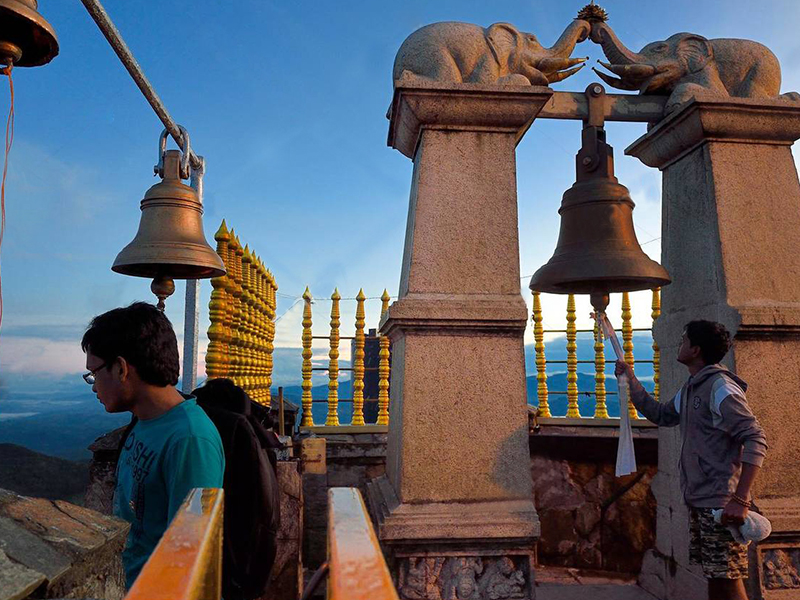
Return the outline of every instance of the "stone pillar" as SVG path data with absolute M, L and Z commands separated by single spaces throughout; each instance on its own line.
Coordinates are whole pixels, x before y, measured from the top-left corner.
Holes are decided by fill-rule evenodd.
M 765 430 L 770 449 L 753 491 L 756 504 L 773 523 L 773 535 L 751 551 L 750 598 L 800 598 L 800 589 L 786 591 L 793 581 L 800 583 L 796 573 L 800 560 L 800 438 L 796 433 L 800 415 L 797 398 L 800 381 L 800 186 L 790 147 L 800 136 L 800 105 L 779 101 L 731 99 L 690 103 L 655 126 L 625 151 L 663 172 L 662 262 L 674 280 L 663 292 L 663 311 L 654 334 L 662 350 L 662 398 L 669 398 L 687 378 L 686 368 L 674 361 L 684 325 L 691 319 L 704 318 L 723 322 L 735 336 L 733 350 L 723 362 L 749 383 L 747 394 L 749 404 Z M 641 580 L 646 589 L 662 598 L 707 598 L 706 586 L 699 571 L 688 564 L 688 515 L 680 490 L 677 461 L 680 453 L 678 428 L 659 431 L 659 472 L 652 488 L 658 502 L 657 549 L 646 558 Z
M 373 481 L 369 487 L 370 502 L 401 598 L 490 598 L 504 586 L 518 597 L 533 598 L 533 552 L 540 525 L 531 499 L 523 338 L 528 313 L 520 291 L 515 146 L 552 93 L 548 88 L 468 84 L 396 88 L 391 114 L 389 144 L 415 161 L 399 298 L 390 308 L 381 328 L 393 340 L 390 417 L 386 476 Z

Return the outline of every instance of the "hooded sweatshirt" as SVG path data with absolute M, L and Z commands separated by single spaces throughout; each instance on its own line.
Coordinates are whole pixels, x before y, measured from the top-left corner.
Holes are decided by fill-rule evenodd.
M 687 505 L 699 508 L 720 508 L 726 505 L 737 488 L 743 462 L 761 466 L 766 455 L 767 445 L 764 432 L 749 408 L 745 398 L 746 383 L 720 364 L 706 366 L 689 379 L 671 400 L 663 402 L 654 400 L 635 378 L 631 383 L 631 399 L 638 410 L 649 420 L 661 426 L 680 426 L 681 439 L 680 468 L 681 488 Z

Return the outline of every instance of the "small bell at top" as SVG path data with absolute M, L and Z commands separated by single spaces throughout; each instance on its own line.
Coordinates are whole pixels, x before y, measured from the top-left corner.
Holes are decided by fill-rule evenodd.
M 4 64 L 10 62 L 19 67 L 27 67 L 43 65 L 51 61 L 59 52 L 58 42 L 53 28 L 37 11 L 38 5 L 37 0 L 0 0 L 0 62 Z
M 142 213 L 138 231 L 134 239 L 117 255 L 111 270 L 122 274 L 157 279 L 157 288 L 169 291 L 169 279 L 197 279 L 223 276 L 226 271 L 221 258 L 208 244 L 204 235 L 202 221 L 203 209 L 195 190 L 181 182 L 180 174 L 180 150 L 168 150 L 163 155 L 163 180 L 150 188 L 141 202 Z
M 602 127 L 586 125 L 582 134 L 582 147 L 576 158 L 577 179 L 574 185 L 564 193 L 560 209 L 561 221 L 559 237 L 553 257 L 533 275 L 529 286 L 533 291 L 563 294 L 589 294 L 596 309 L 602 311 L 607 306 L 609 293 L 651 289 L 669 284 L 671 280 L 666 270 L 642 251 L 634 231 L 632 216 L 634 205 L 625 186 L 621 185 L 614 176 L 612 147 L 605 142 L 605 131 Z

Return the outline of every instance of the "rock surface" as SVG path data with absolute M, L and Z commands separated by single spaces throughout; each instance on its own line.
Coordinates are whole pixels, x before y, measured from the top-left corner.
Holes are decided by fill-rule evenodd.
M 124 595 L 124 578 L 121 560 L 121 553 L 129 527 L 125 522 L 67 502 L 25 497 L 0 489 L 0 600 L 9 600 L 28 597 L 35 590 L 37 597 L 52 598 L 61 597 L 119 599 Z

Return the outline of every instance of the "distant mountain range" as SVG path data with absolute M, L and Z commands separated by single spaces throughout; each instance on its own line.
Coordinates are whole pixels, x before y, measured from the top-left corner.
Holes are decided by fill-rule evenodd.
M 0 443 L 0 487 L 26 496 L 66 500 L 75 504 L 83 504 L 85 491 L 89 480 L 89 469 L 88 462 L 75 462 L 39 453 L 15 444 Z
M 0 443 L 15 444 L 45 454 L 71 460 L 87 460 L 91 455 L 87 448 L 97 437 L 128 422 L 130 414 L 108 414 L 78 374 L 55 378 L 33 377 L 23 374 L 5 373 L 0 379 Z M 549 341 L 546 346 L 549 404 L 553 415 L 565 415 L 567 403 L 565 392 L 567 388 L 565 363 L 566 357 L 566 341 L 563 336 Z M 299 348 L 278 348 L 275 352 L 276 371 L 273 380 L 273 394 L 277 395 L 277 386 L 282 385 L 287 399 L 299 405 L 302 394 L 300 384 L 302 361 Z M 578 368 L 579 407 L 582 414 L 591 415 L 594 410 L 594 396 L 585 393 L 594 391 L 594 363 L 579 363 Z M 313 408 L 315 423 L 324 423 L 327 410 L 328 385 L 323 376 L 316 372 L 311 396 L 317 401 Z M 339 397 L 343 399 L 339 406 L 340 423 L 350 423 L 353 407 L 347 399 L 353 398 L 349 373 L 344 372 L 339 385 Z M 528 376 L 526 384 L 529 404 L 536 405 L 538 401 L 534 348 L 530 345 L 525 347 Z M 652 354 L 650 334 L 640 332 L 634 335 L 635 354 L 641 360 L 651 360 Z M 578 360 L 595 360 L 590 334 L 578 334 Z M 635 371 L 646 387 L 652 387 L 652 364 L 638 363 Z M 613 364 L 609 363 L 606 369 L 606 385 L 608 392 L 616 392 L 616 382 L 613 376 Z M 610 395 L 607 400 L 610 415 L 619 415 L 614 396 Z M 326 366 L 325 356 L 321 353 L 315 360 L 315 366 Z M 608 348 L 606 358 L 614 358 Z M 347 361 L 341 361 L 340 367 L 348 366 Z

